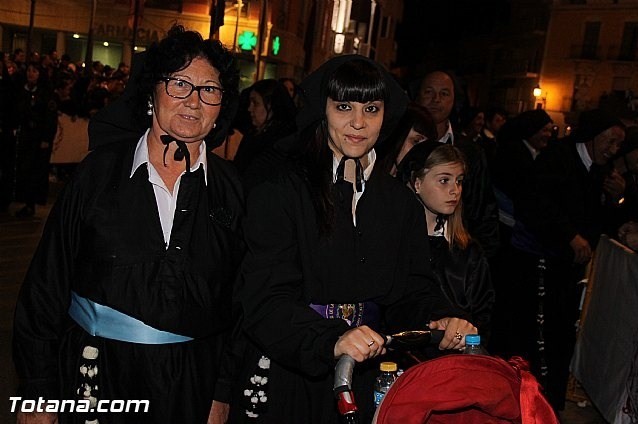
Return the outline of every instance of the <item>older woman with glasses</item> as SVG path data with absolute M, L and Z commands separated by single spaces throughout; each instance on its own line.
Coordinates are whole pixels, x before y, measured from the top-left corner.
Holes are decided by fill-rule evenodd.
M 237 227 L 242 211 L 242 193 L 232 166 L 210 153 L 205 143 L 220 135 L 220 122 L 229 122 L 237 96 L 238 73 L 232 55 L 217 41 L 203 39 L 199 34 L 175 25 L 164 39 L 148 49 L 141 71 L 136 79 L 138 112 L 137 121 L 148 124 L 145 133 L 97 147 L 80 166 L 73 180 L 66 186 L 51 213 L 19 297 L 15 315 L 14 360 L 23 383 L 21 395 L 24 399 L 69 399 L 86 406 L 85 413 L 62 411 L 54 405 L 43 412 L 19 413 L 18 422 L 36 422 L 187 423 L 214 421 L 221 401 L 227 401 L 228 390 L 220 373 L 222 358 L 231 325 L 231 285 L 241 253 Z M 109 412 L 109 401 L 126 401 L 123 413 Z M 136 408 L 129 408 L 130 401 L 138 401 Z

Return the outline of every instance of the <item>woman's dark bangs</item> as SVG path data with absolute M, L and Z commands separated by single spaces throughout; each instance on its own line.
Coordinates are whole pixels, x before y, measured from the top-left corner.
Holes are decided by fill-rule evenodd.
M 375 68 L 371 68 L 369 64 L 363 62 L 366 66 L 341 66 L 333 75 L 328 82 L 328 97 L 336 101 L 350 101 L 364 103 L 386 99 L 386 89 L 384 81 L 381 75 Z

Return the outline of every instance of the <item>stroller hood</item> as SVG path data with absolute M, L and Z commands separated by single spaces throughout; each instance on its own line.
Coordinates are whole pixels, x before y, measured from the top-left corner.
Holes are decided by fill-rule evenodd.
M 520 423 L 525 424 L 558 424 L 559 422 L 549 404 L 540 392 L 540 386 L 528 370 L 527 363 L 518 357 L 508 361 L 495 357 L 476 355 L 450 355 L 422 363 L 406 371 L 392 386 L 384 398 L 375 417 L 377 424 L 437 424 L 441 423 L 452 424 Z

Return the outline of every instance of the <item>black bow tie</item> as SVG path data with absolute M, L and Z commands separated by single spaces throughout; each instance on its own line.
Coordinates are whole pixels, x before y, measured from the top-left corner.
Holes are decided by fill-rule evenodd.
M 355 186 L 357 192 L 362 192 L 363 190 L 364 175 L 363 168 L 359 159 L 343 156 L 337 168 L 336 175 L 336 182 L 347 181 L 344 176 L 345 167 L 345 163 L 349 160 L 354 160 L 356 168 L 355 175 Z
M 168 149 L 171 142 L 175 142 L 177 145 L 177 149 L 174 154 L 174 159 L 177 161 L 181 161 L 185 158 L 186 166 L 186 172 L 190 173 L 191 164 L 190 161 L 190 154 L 187 147 L 185 142 L 181 140 L 178 140 L 167 134 L 160 136 L 160 139 L 165 146 L 163 157 L 163 162 L 166 167 L 166 160 L 165 160 Z

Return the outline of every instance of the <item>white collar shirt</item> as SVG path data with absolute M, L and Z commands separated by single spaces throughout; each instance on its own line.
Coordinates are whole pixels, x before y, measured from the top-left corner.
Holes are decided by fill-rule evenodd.
M 454 145 L 454 135 L 452 127 L 448 121 L 447 125 L 447 129 L 446 133 L 437 141 L 443 144 L 450 144 Z
M 149 160 L 148 145 L 147 139 L 149 130 L 140 138 L 135 150 L 133 163 L 130 175 L 131 178 L 137 169 L 146 162 L 148 171 L 148 181 L 152 184 L 154 192 L 162 229 L 166 246 L 169 244 L 181 179 L 185 171 L 179 176 L 174 186 L 173 193 L 169 190 L 158 173 L 156 169 Z M 205 150 L 205 143 L 202 142 L 199 149 L 199 154 L 197 159 L 191 167 L 191 171 L 196 171 L 201 165 L 204 171 L 205 181 L 207 184 L 207 160 Z
M 359 200 L 362 196 L 365 190 L 366 182 L 369 178 L 373 170 L 376 160 L 376 153 L 373 148 L 367 155 L 368 161 L 368 166 L 363 170 L 364 176 L 364 180 L 362 183 L 362 192 L 354 192 L 352 203 L 352 209 L 353 223 L 356 227 L 356 207 Z M 336 174 L 338 166 L 340 161 L 333 154 L 333 183 L 336 182 Z
M 522 140 L 524 144 L 530 152 L 532 156 L 533 160 L 535 160 L 540 153 L 540 151 L 531 146 L 527 140 L 524 139 Z
M 576 143 L 576 149 L 579 156 L 583 164 L 586 168 L 588 172 L 589 172 L 593 163 L 593 162 L 587 150 L 585 143 Z

